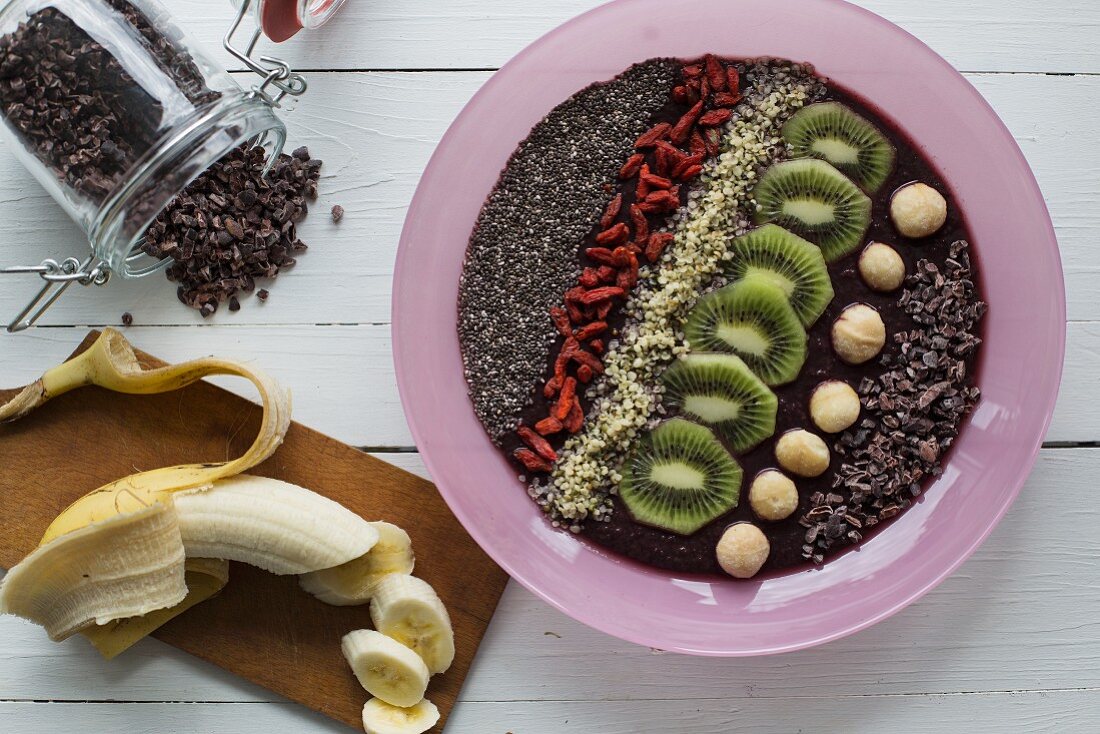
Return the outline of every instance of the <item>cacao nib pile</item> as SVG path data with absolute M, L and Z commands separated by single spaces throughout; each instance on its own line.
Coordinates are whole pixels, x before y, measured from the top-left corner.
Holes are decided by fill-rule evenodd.
M 163 109 L 125 70 L 111 52 L 95 41 L 67 15 L 49 6 L 30 16 L 12 32 L 0 38 L 0 110 L 34 155 L 56 174 L 58 179 L 97 204 L 103 202 L 135 162 L 152 147 L 161 132 Z M 125 0 L 107 0 L 136 31 L 151 57 L 196 108 L 218 99 L 221 94 L 208 88 L 191 55 L 154 27 L 140 11 Z
M 941 474 L 941 458 L 956 439 L 962 420 L 978 402 L 980 391 L 967 377 L 967 364 L 980 345 L 979 324 L 988 307 L 978 297 L 965 240 L 952 243 L 943 269 L 922 258 L 908 279 L 899 304 L 921 328 L 895 333 L 894 338 L 901 348 L 896 356 L 885 352 L 879 363 L 886 369 L 877 379 L 865 378 L 858 389 L 867 417 L 840 437 L 834 449 L 843 460 L 830 493 L 816 493 L 810 500 L 815 506 L 800 520 L 807 529 L 803 555 L 821 564 L 826 550 L 860 541 L 863 531 L 902 512 L 920 494 L 924 478 Z
M 172 201 L 147 230 L 143 250 L 150 256 L 175 260 L 166 270 L 168 279 L 177 283 L 180 302 L 199 310 L 204 317 L 212 315 L 223 301 L 234 311 L 240 308 L 238 294 L 253 292 L 258 278 L 274 278 L 280 271 L 291 268 L 296 262 L 294 255 L 308 248 L 297 236 L 296 225 L 307 214 L 307 199 L 316 199 L 321 160 L 311 159 L 307 148 L 299 148 L 291 155 L 280 155 L 266 178 L 262 175 L 266 159 L 264 149 L 240 147 L 215 164 Z M 256 295 L 266 301 L 266 290 Z

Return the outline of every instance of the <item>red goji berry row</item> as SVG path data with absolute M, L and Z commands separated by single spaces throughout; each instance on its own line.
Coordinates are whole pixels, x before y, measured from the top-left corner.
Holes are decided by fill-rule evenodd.
M 683 66 L 683 82 L 672 90 L 672 99 L 687 109 L 675 123 L 661 122 L 642 134 L 635 142 L 635 151 L 618 172 L 624 192 L 633 188 L 635 201 L 627 207 L 622 193 L 616 194 L 601 217 L 594 247 L 587 248 L 585 254 L 595 265 L 584 268 L 575 287 L 566 292 L 563 306 L 551 308 L 552 323 L 565 340 L 554 361 L 554 371 L 543 387 L 543 394 L 549 403 L 548 414 L 531 427 L 521 424 L 516 433 L 524 445 L 513 454 L 530 472 L 549 472 L 558 456 L 546 437 L 565 433 L 574 434 L 582 430 L 585 418 L 577 387 L 586 384 L 605 371 L 600 355 L 604 352 L 603 334 L 608 331 L 607 317 L 616 304 L 623 302 L 637 283 L 641 263 L 656 263 L 675 236 L 668 232 L 651 232 L 650 217 L 664 217 L 680 207 L 680 186 L 699 177 L 705 160 L 718 154 L 721 135 L 720 127 L 732 117 L 732 109 L 741 99 L 738 69 L 709 54 L 700 62 Z

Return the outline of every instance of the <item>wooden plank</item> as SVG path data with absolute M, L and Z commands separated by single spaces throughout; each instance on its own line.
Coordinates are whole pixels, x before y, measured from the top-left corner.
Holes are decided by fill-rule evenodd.
M 126 332 L 134 342 L 175 361 L 206 353 L 253 360 L 281 380 L 295 394 L 295 417 L 342 441 L 359 447 L 412 447 L 413 442 L 397 396 L 388 325 L 358 326 L 214 327 L 190 328 L 133 327 Z M 1100 411 L 1095 410 L 1095 397 L 1100 371 L 1100 322 L 1071 322 L 1068 329 L 1068 348 L 1062 387 L 1048 441 L 1090 441 L 1100 439 Z M 38 329 L 29 334 L 14 336 L 0 335 L 0 375 L 7 386 L 34 380 L 43 370 L 63 360 L 83 333 L 73 329 Z M 246 382 L 217 379 L 217 384 L 250 396 Z
M 247 298 L 240 313 L 219 312 L 212 323 L 236 325 L 249 324 L 389 323 L 392 267 L 405 214 L 421 172 L 450 121 L 489 75 L 485 73 L 310 74 L 314 94 L 286 115 L 293 145 L 305 144 L 326 161 L 320 199 L 300 230 L 312 249 L 276 284 L 266 305 Z M 1100 236 L 1100 208 L 1095 207 L 1095 182 L 1100 179 L 1100 137 L 1092 117 L 1080 113 L 1080 100 L 1100 98 L 1100 76 L 972 75 L 972 80 L 1013 130 L 1034 169 L 1050 204 L 1065 261 L 1070 319 L 1100 321 L 1100 299 L 1094 298 L 1095 243 Z M 85 247 L 83 237 L 35 182 L 29 181 L 9 149 L 0 147 L 0 225 L 1 261 L 6 264 L 39 262 L 43 257 L 77 254 Z M 199 324 L 203 319 L 177 302 L 173 287 L 158 274 L 138 282 L 114 282 L 105 289 L 72 289 L 43 323 L 62 325 L 118 324 L 124 311 L 132 312 L 138 324 Z M 37 287 L 37 278 L 7 276 L 0 290 L 0 317 L 12 317 Z M 340 225 L 333 225 L 326 213 L 338 202 L 348 211 Z
M 669 734 L 729 734 L 733 732 L 849 732 L 859 734 L 888 731 L 898 734 L 939 734 L 961 730 L 974 734 L 1001 734 L 1007 730 L 1035 734 L 1086 734 L 1100 728 L 1100 691 L 1072 690 L 1047 693 L 1021 692 L 962 695 L 867 696 L 838 698 L 762 699 L 738 702 L 708 699 L 584 702 L 463 702 L 446 730 L 450 734 L 489 734 L 551 732 L 562 734 Z M 265 734 L 288 731 L 303 734 L 335 734 L 344 730 L 292 705 L 272 704 L 95 703 L 91 704 L 0 702 L 0 717 L 16 723 L 11 734 L 70 734 L 74 722 L 79 720 L 81 730 L 97 734 L 122 730 L 147 733 L 170 731 L 179 734 L 204 734 L 211 731 L 231 731 L 237 734 Z
M 0 566 L 10 567 L 33 549 L 50 521 L 68 504 L 97 487 L 139 469 L 240 456 L 257 434 L 260 408 L 209 384 L 197 383 L 174 393 L 129 397 L 90 387 L 65 394 L 19 422 L 0 427 L 0 439 L 6 452 L 4 476 L 0 478 L 0 517 L 6 529 L 0 540 Z M 428 692 L 446 720 L 508 578 L 473 542 L 428 482 L 298 424 L 293 424 L 278 452 L 251 472 L 306 486 L 337 501 L 363 517 L 390 521 L 408 530 L 418 555 L 417 575 L 432 584 L 446 604 L 455 628 L 456 658 L 448 672 L 434 678 Z M 242 564 L 233 564 L 228 585 L 217 595 L 153 632 L 155 637 L 342 722 L 358 728 L 362 703 L 368 698 L 342 658 L 339 641 L 346 632 L 371 625 L 366 607 L 332 607 L 300 591 L 295 576 L 275 576 Z M 58 467 L 73 467 L 73 457 L 95 457 L 59 482 Z M 164 364 L 139 352 L 147 365 Z
M 763 698 L 783 701 L 812 695 L 830 698 L 891 695 L 1100 687 L 1100 597 L 1097 593 L 1094 559 L 1100 551 L 1092 478 L 1100 472 L 1100 449 L 1045 450 L 1020 499 L 984 546 L 952 578 L 900 614 L 854 636 L 821 647 L 785 655 L 751 659 L 706 659 L 654 653 L 589 629 L 554 610 L 514 583 L 509 585 L 463 691 L 462 701 L 567 701 L 713 699 L 742 703 Z M 262 689 L 245 685 L 152 640 L 109 665 L 79 643 L 50 644 L 37 627 L 0 617 L 0 699 L 255 701 L 280 700 Z M 382 455 L 415 472 L 421 466 L 416 454 Z M 539 731 L 503 717 L 497 723 L 519 732 Z M 1051 504 L 1074 511 L 1053 512 Z
M 557 0 L 535 4 L 527 0 L 495 0 L 490 6 L 478 0 L 405 0 L 398 4 L 352 1 L 342 12 L 342 16 L 322 30 L 296 38 L 278 47 L 268 43 L 263 47 L 299 67 L 313 69 L 374 69 L 497 68 L 535 39 L 574 16 L 602 4 L 605 0 Z M 1020 0 L 975 0 L 963 4 L 950 0 L 857 0 L 856 4 L 884 16 L 925 41 L 957 67 L 968 70 L 1080 72 L 1100 72 L 1100 54 L 1094 42 L 1100 31 L 1100 14 L 1092 0 L 1053 0 L 1045 4 Z M 228 27 L 232 10 L 229 3 L 211 3 L 206 0 L 171 0 L 170 6 L 182 25 L 216 52 L 218 60 L 232 68 L 242 67 L 220 49 L 221 37 Z M 730 33 L 736 37 L 736 15 L 731 15 Z

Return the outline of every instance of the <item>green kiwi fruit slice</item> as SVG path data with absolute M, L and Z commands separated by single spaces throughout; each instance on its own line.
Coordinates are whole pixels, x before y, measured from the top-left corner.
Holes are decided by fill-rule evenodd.
M 866 191 L 873 193 L 883 185 L 893 169 L 896 155 L 895 149 L 882 133 L 870 122 L 839 102 L 823 102 L 809 105 L 799 110 L 784 124 L 781 135 L 791 145 L 793 158 L 819 158 L 827 161 L 854 181 Z
M 665 386 L 665 405 L 681 410 L 685 416 L 711 427 L 736 452 L 746 452 L 774 434 L 778 402 L 777 397 L 749 368 L 739 357 L 730 354 L 712 353 L 694 353 L 681 358 L 665 371 L 661 379 Z
M 751 276 L 701 297 L 687 318 L 685 333 L 693 351 L 733 353 L 742 358 L 752 371 L 769 386 L 782 385 L 795 379 L 804 364 L 807 353 L 807 336 L 801 322 L 788 301 L 786 294 L 777 286 L 760 276 Z
M 816 244 L 822 251 L 826 262 L 834 262 L 858 249 L 870 222 L 872 200 L 850 180 L 827 162 L 813 158 L 779 162 L 767 169 L 755 187 L 753 195 L 757 203 L 756 223 L 774 222 Z
M 797 315 L 805 326 L 809 327 L 819 318 L 833 298 L 834 293 L 828 270 L 820 249 L 806 240 L 774 224 L 766 224 L 735 239 L 732 244 L 733 258 L 726 266 L 727 275 L 736 280 L 751 276 L 759 276 L 773 283 L 783 290 Z
M 690 535 L 736 506 L 738 502 L 742 478 L 742 469 L 709 429 L 682 419 L 672 419 L 663 423 L 638 442 L 622 469 L 622 479 L 619 485 L 619 494 L 634 521 L 682 535 Z

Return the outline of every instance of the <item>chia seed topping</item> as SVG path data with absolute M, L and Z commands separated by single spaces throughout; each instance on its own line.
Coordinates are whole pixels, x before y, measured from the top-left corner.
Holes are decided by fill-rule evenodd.
M 609 82 L 588 87 L 551 112 L 516 150 L 483 208 L 468 248 L 459 294 L 459 334 L 471 399 L 477 416 L 496 443 L 517 424 L 545 367 L 556 333 L 548 313 L 582 271 L 576 255 L 581 242 L 611 198 L 609 183 L 632 151 L 635 138 L 644 131 L 652 111 L 664 105 L 676 78 L 677 64 L 666 60 L 652 60 L 635 66 Z

